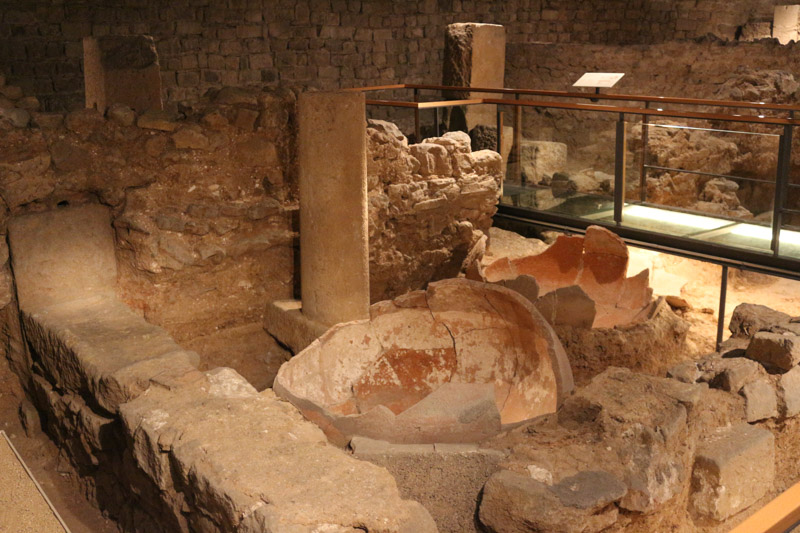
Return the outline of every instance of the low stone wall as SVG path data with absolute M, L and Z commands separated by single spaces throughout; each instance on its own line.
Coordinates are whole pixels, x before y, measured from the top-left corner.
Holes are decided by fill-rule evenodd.
M 181 349 L 165 331 L 144 321 L 114 296 L 114 250 L 108 213 L 103 207 L 89 205 L 17 217 L 11 222 L 10 239 L 24 335 L 31 360 L 33 398 L 44 415 L 45 425 L 80 474 L 82 482 L 101 507 L 117 519 L 122 530 L 146 533 L 188 531 L 230 532 L 297 531 L 350 531 L 362 527 L 381 532 L 433 532 L 437 529 L 429 514 L 418 503 L 402 500 L 388 471 L 354 459 L 328 444 L 324 434 L 290 405 L 277 399 L 270 389 L 260 394 L 245 379 L 227 367 L 200 373 L 196 368 L 198 355 Z

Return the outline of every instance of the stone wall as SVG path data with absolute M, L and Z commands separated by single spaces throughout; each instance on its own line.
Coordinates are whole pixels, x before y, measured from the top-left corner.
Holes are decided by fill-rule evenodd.
M 409 291 L 424 288 L 428 281 L 458 276 L 470 251 L 489 229 L 496 207 L 502 174 L 500 154 L 489 150 L 472 152 L 468 135 L 462 132 L 452 132 L 411 145 L 395 125 L 381 121 L 371 121 L 368 130 L 368 180 L 370 263 L 370 290 L 372 302 L 393 298 Z
M 702 38 L 698 40 L 634 46 L 558 44 L 509 44 L 506 86 L 559 90 L 570 90 L 573 81 L 586 71 L 609 71 L 627 73 L 612 91 L 616 93 L 796 104 L 800 101 L 798 43 L 783 45 L 774 40 L 728 42 L 712 38 Z M 693 131 L 690 142 L 680 140 L 687 133 L 650 128 L 648 145 L 651 164 L 768 180 L 775 180 L 778 146 L 776 138 Z M 526 138 L 567 144 L 570 171 L 589 167 L 612 175 L 614 167 L 614 114 L 552 110 L 525 109 L 522 132 Z M 712 196 L 704 187 L 708 179 L 686 174 L 671 174 L 666 179 L 684 183 L 670 188 L 651 180 L 648 184 L 648 198 L 654 201 L 689 207 Z M 736 197 L 724 210 L 735 216 L 741 204 L 754 215 L 770 212 L 773 193 L 771 188 L 740 181 Z M 642 133 L 639 115 L 629 115 L 628 146 L 628 178 L 632 192 L 638 185 L 641 159 Z M 782 128 L 732 123 L 671 119 L 674 124 L 776 134 L 782 133 Z M 791 180 L 796 183 L 800 162 L 800 144 L 795 131 L 792 161 Z M 734 109 L 703 108 L 668 105 L 668 109 L 731 113 L 742 112 Z M 790 207 L 800 205 L 800 195 L 793 191 L 789 196 Z M 647 178 L 659 177 L 651 170 Z M 672 195 L 683 197 L 676 202 Z
M 275 357 L 279 360 L 265 365 L 247 377 L 266 379 L 286 355 L 261 329 L 265 302 L 292 296 L 294 283 L 293 216 L 297 203 L 292 172 L 290 118 L 294 95 L 290 92 L 274 91 L 248 94 L 225 89 L 179 114 L 159 112 L 139 115 L 124 107 L 113 107 L 105 118 L 93 109 L 61 114 L 32 113 L 31 126 L 14 127 L 12 122 L 1 119 L 0 194 L 3 215 L 2 234 L 9 217 L 59 206 L 98 203 L 111 207 L 119 267 L 119 291 L 124 300 L 148 320 L 167 329 L 178 341 L 192 347 L 195 340 L 204 339 L 197 348 L 209 360 L 208 369 L 219 365 L 210 361 L 230 352 L 231 342 L 216 343 L 216 337 L 234 328 L 256 325 L 232 344 L 256 359 Z M 269 385 L 269 378 L 258 387 Z
M 223 3 L 211 3 L 207 0 L 183 0 L 166 5 L 152 0 L 127 0 L 111 4 L 90 0 L 56 4 L 37 0 L 25 0 L 0 9 L 0 70 L 6 70 L 14 82 L 41 96 L 47 109 L 68 109 L 83 106 L 82 37 L 89 36 L 148 34 L 155 38 L 159 52 L 165 96 L 174 102 L 198 95 L 211 87 L 286 84 L 327 88 L 402 82 L 440 83 L 445 25 L 455 22 L 485 22 L 505 25 L 509 43 L 551 42 L 568 43 L 655 43 L 712 33 L 726 39 L 735 39 L 739 27 L 750 21 L 770 21 L 775 0 L 744 1 L 704 0 L 636 0 L 592 1 L 516 0 L 497 2 L 486 0 L 415 0 L 407 3 L 372 0 L 229 0 Z
M 12 115 L 0 115 L 0 233 L 5 235 L 7 218 L 58 206 L 100 203 L 111 208 L 116 238 L 120 296 L 148 320 L 165 328 L 180 343 L 204 356 L 201 369 L 232 365 L 259 389 L 267 387 L 287 355 L 262 329 L 267 303 L 299 295 L 299 270 L 296 265 L 298 192 L 294 159 L 295 93 L 278 88 L 265 91 L 224 88 L 181 108 L 181 112 L 149 112 L 137 115 L 126 107 L 113 106 L 105 118 L 93 109 L 64 114 L 31 112 L 15 107 Z M 423 287 L 428 281 L 456 275 L 473 242 L 490 226 L 499 184 L 499 155 L 490 151 L 470 153 L 469 138 L 441 139 L 410 147 L 398 138 L 378 137 L 373 127 L 370 131 L 370 242 L 372 302 Z M 3 266 L 0 308 L 12 300 L 10 270 Z M 32 99 L 19 93 L 14 104 Z M 9 256 L 4 247 L 2 262 Z
M 772 39 L 753 42 L 729 42 L 711 38 L 694 41 L 672 42 L 649 45 L 625 46 L 593 44 L 511 43 L 508 47 L 506 77 L 506 86 L 542 89 L 569 90 L 573 82 L 586 71 L 626 72 L 625 76 L 613 89 L 619 93 L 703 98 L 732 97 L 720 94 L 722 86 L 738 72 L 750 70 L 781 70 L 800 74 L 799 44 L 781 45 Z

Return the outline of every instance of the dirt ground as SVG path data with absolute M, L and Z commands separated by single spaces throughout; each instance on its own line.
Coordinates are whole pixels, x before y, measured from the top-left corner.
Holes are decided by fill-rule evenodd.
M 18 414 L 20 402 L 23 395 L 17 376 L 11 372 L 4 357 L 0 357 L 0 429 L 4 430 L 67 525 L 73 533 L 113 533 L 117 531 L 115 523 L 105 518 L 99 510 L 91 505 L 81 492 L 78 484 L 73 478 L 74 474 L 71 467 L 65 457 L 59 454 L 59 449 L 38 427 L 34 430 L 31 437 L 26 436 Z M 0 523 L 0 531 L 5 531 L 4 525 Z
M 651 285 L 658 296 L 682 296 L 692 308 L 679 314 L 691 324 L 687 342 L 691 355 L 699 357 L 714 351 L 716 338 L 722 267 L 710 263 L 629 247 L 631 257 L 628 274 L 633 275 L 645 268 L 651 268 Z M 739 303 L 761 304 L 793 316 L 800 316 L 800 282 L 731 268 L 729 274 L 723 341 L 731 335 L 727 328 L 733 311 Z

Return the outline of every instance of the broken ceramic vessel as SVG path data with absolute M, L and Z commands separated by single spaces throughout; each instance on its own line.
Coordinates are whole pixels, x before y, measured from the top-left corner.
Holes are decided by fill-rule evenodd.
M 566 355 L 553 330 L 528 300 L 508 288 L 462 279 L 451 279 L 429 284 L 427 291 L 414 291 L 391 301 L 380 302 L 371 306 L 370 319 L 336 325 L 282 367 L 273 386 L 276 393 L 302 410 L 306 417 L 317 423 L 334 443 L 344 445 L 355 435 L 399 443 L 476 442 L 492 436 L 505 426 L 553 412 L 573 387 L 572 375 Z
M 487 282 L 519 282 L 520 278 L 525 279 L 534 278 L 538 286 L 538 294 L 533 298 L 539 311 L 554 325 L 569 325 L 577 327 L 606 328 L 643 322 L 651 316 L 656 306 L 649 285 L 649 271 L 645 270 L 630 278 L 626 277 L 628 262 L 628 251 L 624 241 L 610 231 L 598 226 L 589 226 L 584 236 L 560 235 L 554 243 L 541 253 L 513 259 L 502 257 L 480 268 L 479 276 Z

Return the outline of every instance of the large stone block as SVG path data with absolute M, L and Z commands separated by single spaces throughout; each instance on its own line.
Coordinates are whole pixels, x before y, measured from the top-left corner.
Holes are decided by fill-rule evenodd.
M 99 38 L 85 37 L 83 41 L 84 51 L 84 65 L 85 99 L 87 108 L 96 108 L 103 114 L 111 104 L 125 104 L 139 112 L 151 109 L 162 109 L 160 68 L 154 39 L 149 36 L 110 36 Z
M 781 406 L 781 414 L 786 417 L 793 417 L 800 413 L 800 367 L 796 367 L 781 376 L 778 381 L 778 390 Z
M 733 337 L 738 338 L 747 338 L 751 337 L 761 330 L 776 325 L 788 323 L 791 317 L 786 314 L 762 305 L 756 304 L 742 303 L 735 308 L 729 325 L 729 329 Z
M 787 44 L 792 41 L 797 41 L 800 34 L 800 5 L 780 5 L 775 7 L 774 11 L 772 33 L 772 37 L 778 39 L 781 44 Z
M 774 438 L 770 431 L 746 424 L 739 424 L 721 430 L 698 449 L 694 465 L 690 501 L 695 510 L 701 515 L 721 521 L 748 507 L 757 501 L 772 488 L 775 475 L 775 461 Z
M 48 212 L 31 214 L 13 218 L 9 223 L 9 236 L 12 263 L 17 286 L 20 309 L 30 312 L 45 306 L 93 296 L 110 297 L 114 296 L 117 272 L 112 228 L 108 209 L 98 205 L 88 205 L 79 207 L 58 209 Z
M 755 334 L 748 346 L 746 353 L 749 358 L 756 360 L 767 366 L 776 367 L 784 371 L 790 370 L 800 362 L 800 336 L 789 334 L 774 333 L 765 331 L 762 331 Z
M 613 503 L 625 495 L 626 489 L 624 484 L 606 472 L 582 472 L 555 485 L 549 486 L 533 479 L 504 469 L 493 475 L 486 484 L 479 512 L 480 522 L 494 532 L 513 533 L 526 533 L 532 531 L 546 531 L 556 533 L 589 533 L 602 531 L 616 522 L 619 510 Z
M 200 359 L 196 353 L 183 350 L 163 329 L 148 323 L 119 300 L 108 298 L 78 300 L 64 303 L 37 310 L 33 313 L 23 312 L 23 322 L 27 339 L 46 373 L 59 388 L 91 398 L 109 413 L 114 413 L 119 405 L 134 398 L 143 392 L 154 382 L 168 385 L 173 379 L 195 369 Z
M 417 503 L 401 499 L 393 478 L 385 469 L 349 457 L 340 450 L 327 444 L 323 433 L 290 405 L 277 399 L 271 390 L 259 393 L 232 369 L 219 368 L 209 372 L 188 374 L 172 389 L 156 388 L 120 408 L 126 432 L 132 440 L 137 465 L 161 487 L 180 487 L 197 512 L 189 516 L 190 530 L 201 530 L 197 524 L 205 524 L 215 531 L 238 531 L 254 533 L 266 531 L 342 531 L 361 528 L 390 533 L 434 533 L 436 528 L 429 514 Z

